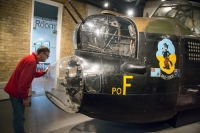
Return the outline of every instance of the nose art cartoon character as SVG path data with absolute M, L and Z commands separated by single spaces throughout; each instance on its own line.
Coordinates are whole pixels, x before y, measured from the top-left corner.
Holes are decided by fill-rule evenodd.
M 162 68 L 166 69 L 170 69 L 169 63 L 170 61 L 171 67 L 173 65 L 169 58 L 170 52 L 168 50 L 168 46 L 165 42 L 164 45 L 164 46 L 162 54 L 163 54 L 164 62 L 164 67 Z

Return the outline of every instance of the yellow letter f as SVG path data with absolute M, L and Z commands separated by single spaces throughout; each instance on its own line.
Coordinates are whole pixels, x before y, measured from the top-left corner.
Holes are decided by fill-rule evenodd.
M 123 95 L 126 95 L 126 87 L 131 87 L 131 84 L 127 84 L 126 79 L 133 79 L 133 76 L 123 76 Z

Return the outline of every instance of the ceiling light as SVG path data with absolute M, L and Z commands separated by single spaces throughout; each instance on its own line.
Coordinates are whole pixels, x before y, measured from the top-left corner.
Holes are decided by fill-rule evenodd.
M 104 7 L 108 7 L 108 3 L 106 2 L 104 5 Z
M 133 14 L 133 10 L 128 10 L 127 13 L 128 16 L 132 16 Z

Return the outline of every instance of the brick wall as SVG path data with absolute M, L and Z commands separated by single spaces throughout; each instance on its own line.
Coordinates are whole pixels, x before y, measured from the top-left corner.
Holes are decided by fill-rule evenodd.
M 30 53 L 30 40 L 32 9 L 32 0 L 0 0 L 0 82 L 4 82 L 8 80 L 21 58 Z M 75 23 L 68 13 L 64 8 L 63 11 L 63 16 L 61 38 L 61 43 L 60 56 L 62 57 L 73 54 L 72 38 L 72 34 L 75 26 Z M 73 0 L 72 2 L 74 6 L 78 9 L 84 19 L 85 15 L 86 17 L 86 5 L 80 0 Z M 79 21 L 78 17 L 72 9 L 72 14 L 75 14 L 75 18 Z M 61 3 L 62 3 L 66 0 L 52 0 Z M 72 8 L 68 5 L 70 4 L 66 3 L 67 7 L 71 10 Z
M 61 40 L 62 40 L 61 45 L 60 55 L 61 57 L 65 57 L 67 55 L 72 55 L 74 53 L 72 43 L 72 34 L 74 30 L 75 26 L 76 25 L 74 21 L 70 16 L 68 12 L 64 9 L 63 12 L 62 30 L 61 37 L 62 35 Z M 73 4 L 79 12 L 84 19 L 86 16 L 86 6 L 83 2 L 73 1 L 72 2 Z M 70 5 L 68 4 L 70 3 L 66 3 L 66 5 L 71 12 L 79 23 L 81 21 L 78 16 L 74 11 Z
M 0 67 L 0 82 L 8 80 L 14 69 L 17 64 L 22 57 L 28 54 L 29 54 L 30 48 L 30 31 L 31 23 L 32 1 L 30 0 L 0 0 Z

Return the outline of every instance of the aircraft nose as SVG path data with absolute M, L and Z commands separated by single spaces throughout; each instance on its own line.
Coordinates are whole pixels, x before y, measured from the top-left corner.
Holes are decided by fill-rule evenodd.
M 50 71 L 51 77 L 45 77 L 45 81 L 44 85 L 45 93 L 48 99 L 58 107 L 63 110 L 67 112 L 73 113 L 78 112 L 81 103 L 82 95 L 82 91 L 83 87 L 82 82 L 82 72 L 80 60 L 77 56 L 70 56 L 72 57 L 68 57 L 62 58 L 52 65 Z

